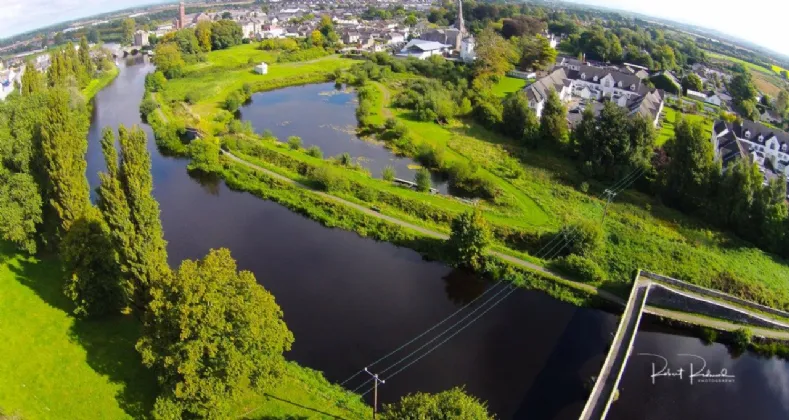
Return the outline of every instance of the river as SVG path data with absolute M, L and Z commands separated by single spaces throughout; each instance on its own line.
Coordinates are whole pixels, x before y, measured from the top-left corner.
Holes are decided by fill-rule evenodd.
M 440 321 L 491 286 L 439 263 L 423 261 L 416 252 L 360 237 L 351 232 L 325 228 L 274 203 L 261 200 L 249 194 L 231 191 L 221 182 L 198 182 L 187 174 L 185 160 L 162 156 L 156 149 L 150 127 L 141 123 L 138 108 L 144 89 L 144 77 L 153 67 L 138 58 L 131 66 L 122 65 L 118 78 L 95 97 L 93 120 L 89 138 L 88 177 L 92 187 L 98 184 L 97 172 L 104 168 L 99 142 L 102 127 L 140 124 L 149 136 L 155 197 L 159 200 L 170 265 L 177 266 L 181 260 L 201 258 L 212 248 L 228 247 L 242 269 L 253 271 L 259 283 L 273 293 L 296 340 L 287 357 L 305 366 L 323 371 L 328 379 L 338 382 Z M 491 411 L 503 419 L 576 419 L 586 399 L 585 382 L 598 371 L 619 317 L 606 312 L 564 304 L 540 292 L 519 290 L 453 339 L 379 388 L 379 399 L 386 404 L 415 391 L 436 392 L 465 385 L 467 391 L 488 402 Z M 694 393 L 701 385 L 690 388 L 661 383 L 652 386 L 647 370 L 652 360 L 642 356 L 625 371 L 621 395 L 609 418 L 617 420 L 640 418 L 688 418 L 691 412 L 694 419 L 740 419 L 726 413 L 743 413 L 735 408 L 756 405 L 763 415 L 755 418 L 787 418 L 786 363 L 775 360 L 763 360 L 748 354 L 734 360 L 722 345 L 702 346 L 699 340 L 670 331 L 651 331 L 648 326 L 637 338 L 635 351 L 672 354 L 699 351 L 715 366 L 728 363 L 737 377 L 736 384 L 708 384 L 705 392 Z M 381 371 L 419 346 L 414 346 L 372 368 Z M 730 396 L 742 391 L 747 398 L 717 398 L 715 392 Z M 352 388 L 361 383 L 361 375 L 347 385 Z M 721 410 L 703 411 L 719 403 Z M 647 417 L 648 409 L 657 414 Z

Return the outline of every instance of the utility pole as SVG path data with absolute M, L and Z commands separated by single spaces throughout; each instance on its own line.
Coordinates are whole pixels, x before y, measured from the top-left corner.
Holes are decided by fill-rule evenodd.
M 378 383 L 384 384 L 386 382 L 383 380 L 379 379 L 378 374 L 375 374 L 371 373 L 365 366 L 364 371 L 373 377 L 374 381 L 374 404 L 373 419 L 377 418 L 376 417 L 377 411 L 377 391 Z
M 604 193 L 607 197 L 607 201 L 605 206 L 604 211 L 602 218 L 601 224 L 603 224 L 606 216 L 607 214 L 607 210 L 609 205 L 613 199 L 617 194 L 617 193 L 609 189 L 605 189 Z

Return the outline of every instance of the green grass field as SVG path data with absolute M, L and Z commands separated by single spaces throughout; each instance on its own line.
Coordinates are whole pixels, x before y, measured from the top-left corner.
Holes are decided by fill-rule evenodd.
M 140 323 L 132 316 L 122 316 L 100 321 L 83 321 L 70 316 L 71 304 L 62 294 L 62 275 L 58 262 L 18 255 L 7 243 L 0 243 L 0 332 L 4 342 L 0 350 L 0 407 L 8 414 L 19 414 L 25 419 L 107 419 L 144 418 L 151 409 L 157 392 L 155 377 L 141 365 L 140 358 L 134 347 L 140 332 Z M 238 414 L 257 419 L 313 418 L 322 412 L 346 418 L 359 418 L 370 410 L 358 397 L 328 383 L 320 373 L 289 363 L 286 378 L 266 395 L 254 395 L 239 403 Z
M 504 77 L 494 86 L 492 90 L 493 94 L 499 97 L 504 97 L 511 93 L 519 90 L 526 86 L 528 82 L 523 79 L 514 78 L 510 77 Z
M 713 120 L 703 115 L 689 114 L 685 114 L 667 106 L 664 109 L 665 117 L 662 122 L 662 126 L 658 133 L 656 141 L 656 145 L 661 146 L 674 137 L 674 133 L 677 116 L 680 115 L 688 121 L 701 121 L 706 125 L 710 127 L 710 132 L 711 134 Z

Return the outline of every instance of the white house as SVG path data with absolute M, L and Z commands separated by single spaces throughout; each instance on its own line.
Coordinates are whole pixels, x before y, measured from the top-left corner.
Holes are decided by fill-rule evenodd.
M 258 74 L 264 75 L 268 73 L 268 67 L 267 63 L 263 62 L 256 66 L 255 65 L 254 71 Z
M 780 130 L 774 129 L 752 121 L 745 120 L 740 123 L 736 122 L 730 123 L 722 121 L 718 121 L 714 124 L 712 132 L 712 143 L 714 147 L 716 159 L 721 161 L 723 170 L 727 169 L 728 165 L 742 158 L 750 158 L 759 165 L 765 175 L 772 174 L 789 176 L 789 134 Z M 766 161 L 770 163 L 769 169 L 766 165 Z
M 463 39 L 461 43 L 460 56 L 461 60 L 467 63 L 473 62 L 476 58 L 475 47 L 475 39 L 470 36 Z
M 387 40 L 387 44 L 395 44 L 403 42 L 405 42 L 405 36 L 401 33 L 395 32 L 391 32 L 386 35 Z
M 452 50 L 452 46 L 450 45 L 432 41 L 427 41 L 419 39 L 411 39 L 397 55 L 399 57 L 414 57 L 423 60 L 435 55 L 442 55 L 450 53 Z
M 559 68 L 548 75 L 538 80 L 524 88 L 530 107 L 534 110 L 537 117 L 540 117 L 549 93 L 551 89 L 555 90 L 563 102 L 569 101 L 573 92 L 572 88 L 573 86 L 572 81 L 567 78 L 567 75 L 564 68 Z

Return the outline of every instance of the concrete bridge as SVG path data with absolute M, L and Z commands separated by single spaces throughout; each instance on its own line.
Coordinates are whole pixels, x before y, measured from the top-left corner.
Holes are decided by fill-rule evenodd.
M 644 312 L 689 323 L 727 331 L 732 331 L 747 325 L 758 336 L 785 340 L 789 339 L 789 313 L 738 298 L 718 291 L 707 289 L 675 279 L 647 272 L 639 271 L 628 299 L 612 344 L 579 420 L 604 420 L 616 396 L 618 386 L 630 355 L 642 316 Z M 692 303 L 693 307 L 683 307 L 678 311 L 646 306 L 648 295 L 654 287 L 656 298 L 659 291 Z M 692 312 L 697 311 L 703 313 L 701 318 Z
M 604 419 L 616 394 L 619 382 L 632 348 L 649 291 L 650 283 L 640 282 L 640 271 L 629 297 L 613 342 L 590 395 L 580 417 L 581 420 L 593 420 Z

